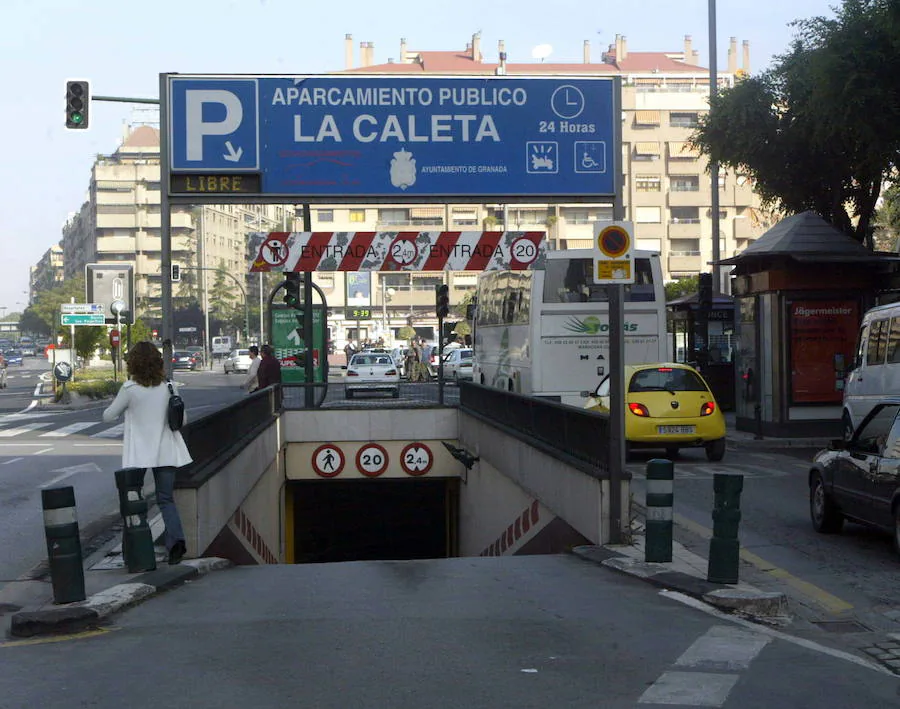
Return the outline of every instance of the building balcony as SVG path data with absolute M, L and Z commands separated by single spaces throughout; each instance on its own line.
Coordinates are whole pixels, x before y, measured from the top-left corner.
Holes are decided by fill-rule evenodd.
M 704 190 L 686 191 L 674 191 L 670 190 L 668 193 L 668 205 L 674 207 L 699 207 L 708 206 L 711 200 L 709 192 Z
M 132 236 L 117 236 L 113 237 L 102 237 L 98 238 L 96 248 L 98 256 L 102 258 L 102 254 L 107 253 L 127 253 L 135 251 L 135 238 Z
M 758 235 L 755 234 L 750 219 L 746 217 L 736 217 L 733 221 L 734 228 L 733 233 L 734 239 L 748 239 L 753 238 Z
M 98 229 L 111 228 L 119 228 L 117 229 L 127 228 L 132 229 L 136 227 L 136 214 L 109 214 L 97 213 L 96 218 L 96 225 Z
M 701 255 L 697 252 L 678 252 L 668 255 L 667 265 L 669 273 L 683 273 L 687 272 L 694 273 L 698 273 L 702 270 Z
M 677 222 L 669 222 L 668 227 L 668 234 L 669 238 L 699 238 L 701 235 L 701 228 L 700 219 L 694 220 L 681 220 Z

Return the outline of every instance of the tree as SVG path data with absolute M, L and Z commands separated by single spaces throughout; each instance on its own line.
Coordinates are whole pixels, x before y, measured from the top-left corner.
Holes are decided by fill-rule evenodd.
M 786 213 L 814 210 L 833 225 L 871 247 L 870 225 L 881 186 L 893 168 L 900 144 L 900 87 L 895 79 L 900 69 L 900 5 L 892 0 L 843 0 L 833 20 L 820 17 L 794 22 L 799 32 L 788 53 L 777 57 L 773 67 L 761 75 L 744 80 L 717 95 L 690 141 L 712 160 L 751 177 L 764 206 Z
M 75 346 L 76 354 L 84 360 L 85 364 L 89 362 L 96 349 L 106 341 L 107 334 L 107 330 L 105 326 L 75 326 Z
M 898 251 L 898 237 L 900 237 L 900 183 L 892 181 L 882 194 L 882 206 L 877 210 L 874 223 L 875 229 L 874 239 L 877 249 L 883 251 Z
M 153 339 L 151 329 L 143 319 L 136 319 L 134 323 L 131 327 L 130 335 L 130 339 L 132 346 L 137 343 L 143 341 L 152 341 Z
M 85 303 L 85 280 L 83 274 L 71 279 L 68 279 L 48 290 L 40 291 L 32 304 L 26 308 L 20 321 L 20 327 L 23 331 L 32 332 L 48 336 L 54 333 L 67 336 L 69 328 L 60 326 L 60 304 L 68 303 L 74 298 L 76 303 Z
M 237 295 L 234 281 L 228 277 L 224 260 L 222 260 L 217 268 L 214 281 L 209 291 L 210 315 L 221 321 L 228 326 L 240 328 L 243 321 L 243 313 L 235 301 Z
M 689 277 L 673 280 L 664 285 L 666 302 L 669 302 L 676 299 L 699 291 L 699 276 L 694 275 Z

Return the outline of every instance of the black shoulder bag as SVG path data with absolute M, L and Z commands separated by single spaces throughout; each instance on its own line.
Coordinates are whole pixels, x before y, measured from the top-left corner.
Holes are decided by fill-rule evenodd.
M 168 388 L 170 395 L 168 402 L 167 417 L 169 428 L 174 431 L 178 430 L 183 426 L 185 406 L 182 397 L 175 393 L 171 382 L 167 381 Z

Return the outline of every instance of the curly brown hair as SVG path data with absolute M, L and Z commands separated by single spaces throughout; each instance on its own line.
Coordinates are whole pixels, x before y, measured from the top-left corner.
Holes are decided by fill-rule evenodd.
M 129 377 L 139 385 L 147 387 L 159 385 L 166 380 L 162 356 L 156 346 L 148 341 L 142 341 L 133 346 L 128 352 L 127 361 L 127 370 Z

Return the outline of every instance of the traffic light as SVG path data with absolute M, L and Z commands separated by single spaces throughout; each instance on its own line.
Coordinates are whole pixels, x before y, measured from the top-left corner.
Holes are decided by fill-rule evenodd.
M 180 281 L 180 265 L 176 264 L 171 264 L 171 281 L 176 282 Z
M 439 319 L 442 319 L 447 317 L 449 313 L 449 286 L 445 284 L 435 285 L 435 300 L 436 314 Z
M 71 129 L 84 129 L 88 128 L 89 122 L 89 107 L 90 101 L 89 82 L 85 81 L 68 81 L 66 87 L 66 128 Z
M 699 309 L 707 311 L 712 310 L 713 304 L 712 277 L 712 273 L 700 273 L 698 280 L 698 305 Z
M 295 308 L 299 307 L 300 299 L 300 275 L 295 273 L 286 274 L 286 279 L 283 283 L 284 291 L 283 302 L 291 307 Z

